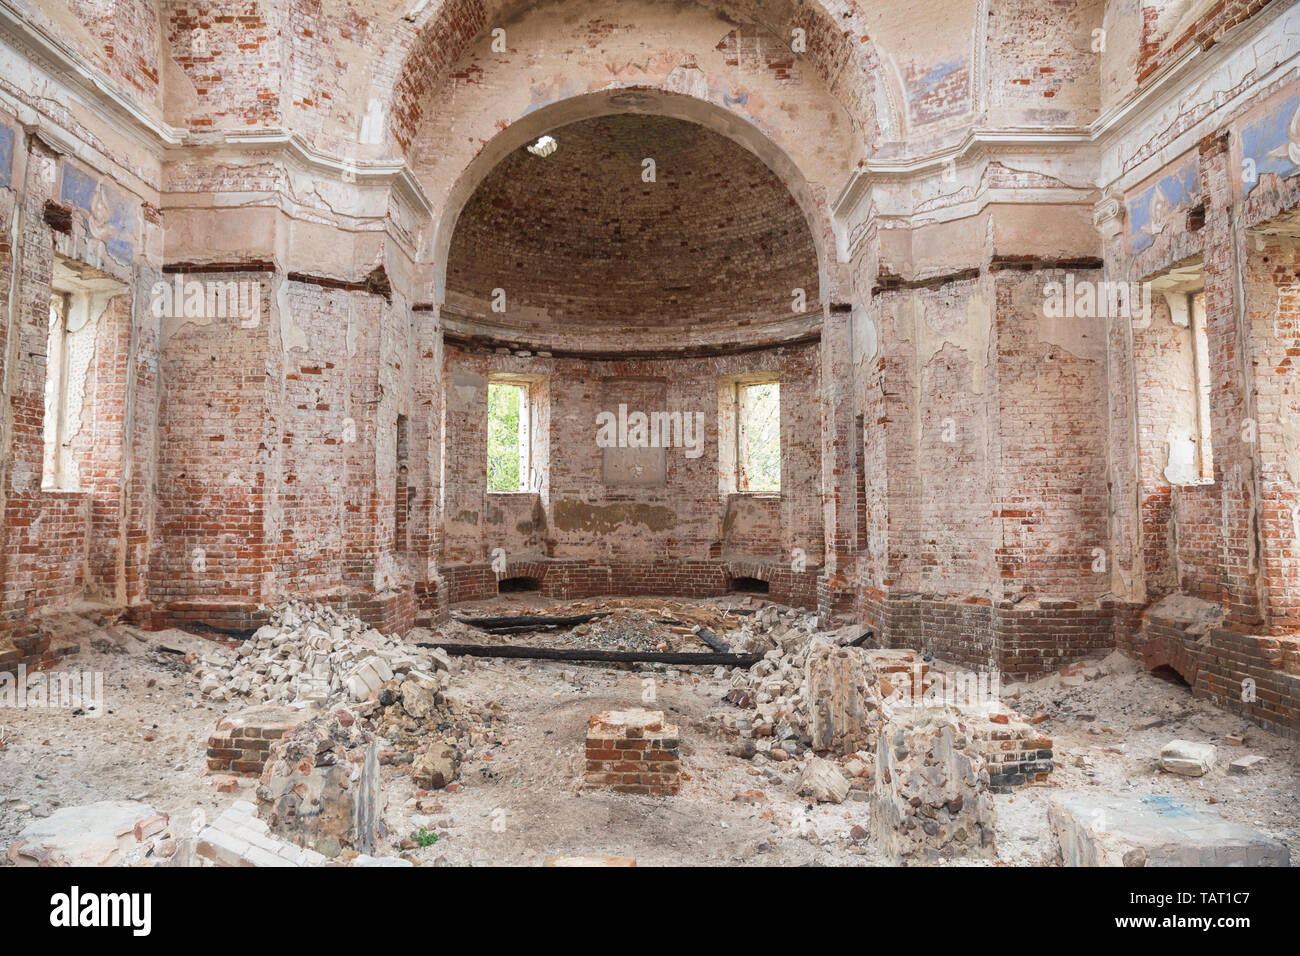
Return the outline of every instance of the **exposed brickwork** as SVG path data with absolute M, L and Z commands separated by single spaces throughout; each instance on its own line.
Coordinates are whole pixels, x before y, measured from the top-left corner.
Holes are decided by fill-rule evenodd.
M 739 577 L 754 578 L 768 584 L 767 600 L 811 609 L 817 604 L 812 575 L 790 571 L 788 567 L 752 562 L 707 560 L 654 562 L 540 559 L 535 561 L 510 563 L 504 573 L 497 575 L 489 564 L 445 567 L 441 573 L 448 584 L 448 603 L 488 599 L 498 594 L 498 579 L 525 577 L 537 581 L 539 594 L 561 600 L 598 596 L 650 594 L 692 597 L 713 597 L 727 593 Z
M 1140 656 L 1147 669 L 1172 668 L 1191 688 L 1195 696 L 1211 699 L 1219 707 L 1230 710 L 1275 733 L 1300 740 L 1300 637 L 1247 634 L 1166 614 L 1158 607 L 1149 610 L 1127 651 Z
M 1025 784 L 1046 782 L 1054 767 L 1052 740 L 1040 734 L 1034 726 L 1026 721 L 1003 714 L 995 714 L 990 718 L 968 718 L 968 727 L 973 749 L 984 757 L 989 773 L 991 790 L 996 793 L 1008 793 Z
M 1027 677 L 1116 646 L 1186 670 L 1194 689 L 1271 727 L 1294 728 L 1294 637 L 1300 625 L 1296 455 L 1300 182 L 1291 132 L 1299 87 L 1283 5 L 1237 0 L 1202 5 L 1004 2 L 947 6 L 928 22 L 884 4 L 684 4 L 455 0 L 400 12 L 360 4 L 187 2 L 21 3 L 14 10 L 70 63 L 0 77 L 0 518 L 0 661 L 48 662 L 65 648 L 38 619 L 90 598 L 146 623 L 251 631 L 277 601 L 302 596 L 334 603 L 389 631 L 446 619 L 449 604 L 493 595 L 502 576 L 531 578 L 549 598 L 641 593 L 718 596 L 746 577 L 768 582 L 768 598 L 867 623 L 888 647 L 924 647 L 954 662 Z M 1186 417 L 1186 348 L 1158 296 L 1151 324 L 1044 314 L 1047 282 L 1142 281 L 1195 261 L 1204 265 L 1213 481 L 1183 485 L 1167 478 L 1169 430 Z M 61 261 L 127 289 L 99 318 L 70 452 L 83 479 L 76 491 L 41 487 L 50 284 Z M 757 374 L 781 379 L 783 475 L 780 496 L 735 493 L 726 384 Z M 538 409 L 532 490 L 498 495 L 485 490 L 486 384 L 501 373 L 528 381 Z M 595 414 L 623 402 L 704 415 L 702 455 L 623 456 L 595 446 Z M 150 304 L 154 280 L 179 276 L 255 286 L 260 308 L 248 317 L 158 316 Z M 1182 594 L 1224 606 L 1227 623 L 1191 640 L 1142 615 L 1156 601 Z M 1224 53 L 1189 82 L 1177 63 L 1194 46 Z M 521 146 L 552 130 L 561 150 L 540 160 Z M 1074 141 L 1094 121 L 1106 125 L 1099 147 Z M 806 289 L 806 314 L 789 311 L 793 287 Z M 505 314 L 485 304 L 493 288 L 506 290 Z M 1260 692 L 1251 702 L 1232 689 L 1248 677 Z M 657 160 L 657 183 L 639 177 L 647 155 Z M 955 152 L 975 127 L 994 134 Z
M 677 795 L 681 784 L 680 741 L 678 727 L 665 722 L 663 713 L 641 710 L 604 712 L 590 717 L 585 744 L 584 787 L 609 789 L 622 793 L 666 796 Z
M 1268 5 L 1271 0 L 1222 0 L 1212 5 L 1190 24 L 1180 23 L 1177 30 L 1171 25 L 1161 23 L 1161 7 L 1157 5 L 1144 6 L 1140 52 L 1136 79 L 1140 82 L 1146 79 L 1192 44 L 1206 51 L 1220 41 L 1229 30 L 1248 19 Z
M 662 117 L 615 115 L 562 126 L 551 133 L 560 146 L 545 159 L 517 149 L 494 168 L 460 215 L 448 262 L 448 303 L 494 319 L 528 324 L 673 325 L 790 317 L 793 289 L 804 289 L 808 310 L 817 306 L 816 256 L 805 218 L 785 186 L 759 159 L 725 137 L 686 122 Z M 654 160 L 654 182 L 643 182 L 643 160 Z M 505 292 L 504 311 L 492 308 L 494 289 Z M 670 278 L 662 274 L 665 254 L 675 261 Z
M 225 1 L 190 3 L 185 0 L 167 0 L 162 6 L 167 53 L 189 82 L 192 100 L 183 122 L 196 132 L 277 124 L 283 118 L 284 36 L 291 29 L 279 4 L 262 2 L 242 3 Z
M 704 359 L 651 362 L 590 361 L 476 354 L 448 348 L 444 378 L 448 382 L 447 447 L 456 449 L 460 470 L 449 477 L 444 499 L 444 551 L 440 568 L 450 585 L 452 602 L 495 594 L 495 580 L 487 567 L 493 550 L 501 547 L 510 566 L 547 557 L 544 593 L 567 597 L 623 593 L 686 593 L 703 596 L 724 593 L 731 577 L 752 576 L 769 582 L 772 597 L 810 604 L 821 555 L 821 508 L 814 488 L 819 456 L 816 348 L 804 346 Z M 783 469 L 780 498 L 735 496 L 719 491 L 719 386 L 724 377 L 767 371 L 780 373 Z M 486 491 L 486 388 L 493 373 L 524 375 L 544 382 L 536 400 L 550 424 L 546 437 L 544 491 L 536 494 L 493 494 Z M 674 410 L 701 415 L 705 426 L 700 457 L 688 458 L 681 447 L 666 448 L 667 484 L 661 487 L 624 488 L 603 481 L 602 449 L 596 446 L 596 415 L 623 402 L 638 407 L 643 399 L 654 404 L 643 411 Z M 804 549 L 805 570 L 793 571 L 793 549 Z M 654 391 L 630 393 L 646 382 L 655 384 Z
M 226 715 L 219 720 L 215 730 L 208 740 L 206 755 L 208 772 L 231 774 L 242 776 L 260 776 L 270 752 L 272 742 L 279 739 L 311 715 L 304 711 L 275 706 L 263 705 Z

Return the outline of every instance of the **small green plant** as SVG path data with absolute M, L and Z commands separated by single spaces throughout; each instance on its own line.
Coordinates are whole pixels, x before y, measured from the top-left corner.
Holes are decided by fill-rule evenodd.
M 417 833 L 413 835 L 413 840 L 419 847 L 427 847 L 437 842 L 438 836 L 436 832 L 431 832 L 425 827 L 421 827 Z

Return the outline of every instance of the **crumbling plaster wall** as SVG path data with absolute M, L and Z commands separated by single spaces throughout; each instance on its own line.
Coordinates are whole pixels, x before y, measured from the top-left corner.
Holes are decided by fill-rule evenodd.
M 29 493 L 30 466 L 39 463 L 43 251 L 49 246 L 95 265 L 106 256 L 76 211 L 70 241 L 46 225 L 44 199 L 59 201 L 55 158 L 17 132 L 10 179 L 1 187 L 7 242 L 0 293 L 16 304 L 5 327 L 5 623 L 82 593 L 89 554 L 116 553 L 113 592 L 134 603 L 254 603 L 287 593 L 406 594 L 440 607 L 448 595 L 437 565 L 473 541 L 451 518 L 463 453 L 476 471 L 483 457 L 444 428 L 444 358 L 434 239 L 473 160 L 491 160 L 497 135 L 530 132 L 530 116 L 565 117 L 587 93 L 649 87 L 730 116 L 722 131 L 769 147 L 820 229 L 827 323 L 807 375 L 819 383 L 807 404 L 808 514 L 781 510 L 779 535 L 765 532 L 771 505 L 741 511 L 718 505 L 716 477 L 689 525 L 647 540 L 706 557 L 735 513 L 738 552 L 794 546 L 793 528 L 826 563 L 825 600 L 850 596 L 868 618 L 946 640 L 966 658 L 1043 663 L 1074 652 L 1148 599 L 1148 576 L 1224 601 L 1235 627 L 1294 627 L 1293 478 L 1284 452 L 1294 411 L 1290 344 L 1264 335 L 1290 260 L 1285 236 L 1243 238 L 1297 205 L 1294 173 L 1268 173 L 1243 197 L 1239 138 L 1248 120 L 1294 90 L 1294 4 L 1196 3 L 1188 25 L 1160 15 L 1148 26 L 1137 3 L 953 4 L 925 26 L 899 4 L 729 5 L 727 20 L 713 9 L 566 3 L 537 8 L 441 2 L 408 21 L 403 4 L 162 5 L 158 69 L 149 63 L 147 28 L 106 50 L 145 6 L 125 3 L 113 24 L 78 25 L 70 9 L 21 8 L 116 82 L 145 118 L 125 118 L 83 88 L 67 89 L 9 46 L 1 50 L 0 105 L 134 200 L 132 262 L 113 265 L 133 286 L 121 515 L 110 546 L 92 526 L 84 501 Z M 1143 527 L 1140 482 L 1150 451 L 1128 328 L 1112 320 L 1101 353 L 1073 327 L 1043 321 L 1040 284 L 1067 262 L 1082 274 L 1135 280 L 1203 249 L 1214 347 L 1216 486 L 1172 493 L 1173 545 Z M 263 283 L 266 325 L 229 334 L 191 323 L 161 335 L 143 293 L 165 264 Z M 1207 216 L 1201 230 L 1173 229 L 1140 255 L 1107 202 L 1128 199 L 1192 154 Z M 971 149 L 948 166 L 927 152 L 956 143 L 971 125 L 1072 129 L 1106 117 L 1195 46 L 1204 50 L 1196 70 L 1173 74 L 1123 127 L 1103 127 L 1095 144 Z M 395 416 L 411 427 L 411 550 L 393 547 Z M 608 363 L 698 391 L 740 358 Z M 592 469 L 552 476 L 551 506 L 565 493 L 589 510 Z M 600 550 L 581 521 L 561 533 L 549 512 L 546 532 L 581 554 Z M 786 58 L 780 40 L 796 22 L 810 27 L 810 56 Z M 284 127 L 303 140 L 302 148 L 236 136 Z M 215 534 L 216 558 L 201 580 L 193 569 L 193 550 Z M 356 442 L 343 442 L 339 409 L 363 405 Z M 1258 422 L 1260 441 L 1244 450 L 1231 441 L 1247 417 Z M 377 162 L 410 156 L 420 189 Z M 661 110 L 664 100 L 637 94 L 607 108 Z M 163 149 L 157 95 L 166 121 L 191 140 Z M 1021 621 L 1054 635 L 1041 647 L 1015 631 Z M 505 53 L 492 52 L 489 28 L 499 20 L 508 31 Z M 1023 595 L 1061 606 L 1031 621 Z M 1108 30 L 1105 51 L 1084 46 L 1095 22 Z M 516 539 L 526 554 L 539 547 L 536 522 Z M 559 393 L 552 400 L 590 406 L 591 395 Z M 52 527 L 63 551 L 40 550 Z M 921 156 L 914 170 L 888 162 Z
M 1293 7 L 1277 6 L 1247 25 L 1247 40 L 1232 50 L 1216 44 L 1207 57 L 1222 62 L 1221 70 L 1198 85 L 1171 94 L 1143 125 L 1102 155 L 1102 180 L 1106 192 L 1121 202 L 1099 206 L 1109 276 L 1139 282 L 1188 261 L 1204 261 L 1211 386 L 1211 440 L 1214 462 L 1214 483 L 1173 488 L 1167 507 L 1147 490 L 1137 494 L 1129 475 L 1151 473 L 1166 451 L 1159 425 L 1166 413 L 1168 382 L 1143 372 L 1163 318 L 1161 302 L 1154 303 L 1153 330 L 1134 329 L 1122 318 L 1110 324 L 1112 531 L 1117 572 L 1112 583 L 1119 598 L 1139 608 L 1171 587 L 1225 607 L 1231 628 L 1247 632 L 1291 630 L 1292 571 L 1288 561 L 1296 538 L 1285 517 L 1292 487 L 1285 476 L 1286 422 L 1295 415 L 1288 397 L 1295 376 L 1288 363 L 1286 335 L 1278 337 L 1279 288 L 1289 282 L 1285 212 L 1297 202 L 1296 168 L 1286 163 L 1287 128 L 1298 81 L 1294 44 L 1285 41 L 1300 22 Z M 1186 197 L 1166 186 L 1181 179 L 1192 184 Z M 1117 629 L 1132 630 L 1133 622 L 1117 615 Z M 1251 78 L 1269 77 L 1268 84 L 1249 85 Z
M 1098 114 L 1100 61 L 1093 31 L 1100 28 L 1105 0 L 1076 0 L 1044 4 L 1029 0 L 993 0 L 988 5 L 987 78 L 988 83 L 986 121 L 995 126 L 1086 127 Z
M 0 401 L 0 505 L 3 509 L 0 555 L 0 641 L 12 639 L 16 659 L 35 665 L 54 652 L 40 628 L 40 615 L 89 594 L 117 603 L 140 600 L 146 571 L 154 431 L 152 409 L 154 356 L 151 323 L 137 290 L 155 274 L 148 251 L 157 248 L 156 194 L 147 189 L 149 178 L 158 175 L 136 143 L 111 157 L 100 149 L 119 140 L 110 122 L 67 89 L 58 97 L 58 81 L 34 64 L 18 67 L 13 49 L 0 48 L 6 82 L 0 120 L 0 307 L 4 389 Z M 77 459 L 77 490 L 43 489 L 44 406 L 51 289 L 57 256 L 120 282 L 124 289 L 84 331 L 95 341 L 74 345 L 67 454 Z M 76 115 L 93 145 L 83 145 L 59 126 Z M 42 110 L 59 101 L 64 104 L 55 119 Z M 7 83 L 21 75 L 22 93 Z
M 545 555 L 556 560 L 589 559 L 641 562 L 681 559 L 758 558 L 774 564 L 790 564 L 792 549 L 801 548 L 815 574 L 822 548 L 819 487 L 820 455 L 817 348 L 815 344 L 708 358 L 632 361 L 603 358 L 545 358 L 476 353 L 451 348 L 446 351 L 447 464 L 444 488 L 444 561 L 449 564 L 487 563 L 495 548 L 503 548 L 508 561 Z M 781 380 L 782 488 L 780 498 L 749 518 L 735 517 L 719 487 L 719 379 L 754 372 L 776 372 Z M 488 384 L 493 373 L 524 375 L 545 381 L 549 418 L 548 488 L 545 495 L 503 495 L 486 491 L 486 416 Z M 596 444 L 598 412 L 617 412 L 621 401 L 630 411 L 676 411 L 703 416 L 702 454 L 692 459 L 681 446 L 666 449 L 666 483 L 634 487 L 612 483 L 602 467 L 605 452 Z M 642 407 L 638 397 L 663 395 L 663 407 Z M 767 546 L 762 554 L 750 554 L 756 540 Z M 638 388 L 638 383 L 657 383 L 656 388 Z
M 576 13 L 564 4 L 533 9 L 507 28 L 507 50 L 493 53 L 491 34 L 483 33 L 442 85 L 431 91 L 410 151 L 410 163 L 433 207 L 438 230 L 431 253 L 435 290 L 442 289 L 442 263 L 457 214 L 482 179 L 507 152 L 564 123 L 610 112 L 657 112 L 704 124 L 753 150 L 782 180 L 806 214 L 821 256 L 822 289 L 808 300 L 843 297 L 828 206 L 862 152 L 846 112 L 816 76 L 786 61 L 730 54 L 724 41 L 737 25 L 704 7 L 669 8 L 654 4 L 620 5 L 618 22 L 610 22 L 585 2 Z

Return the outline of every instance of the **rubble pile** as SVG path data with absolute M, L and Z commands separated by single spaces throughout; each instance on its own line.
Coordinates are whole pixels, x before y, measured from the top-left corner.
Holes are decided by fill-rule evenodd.
M 215 647 L 194 664 L 201 694 L 214 701 L 284 704 L 306 701 L 323 705 L 349 700 L 373 699 L 380 686 L 398 674 L 419 673 L 445 687 L 449 684 L 450 658 L 441 650 L 414 647 L 374 629 L 358 619 L 318 604 L 291 602 L 271 612 L 270 621 L 233 650 Z
M 383 684 L 374 699 L 355 706 L 365 728 L 382 740 L 381 764 L 410 764 L 410 772 L 417 785 L 427 789 L 439 789 L 456 779 L 462 759 L 493 747 L 501 741 L 492 727 L 501 719 L 501 705 L 493 701 L 478 707 L 439 689 L 441 685 L 418 673 L 412 672 Z
M 877 743 L 872 820 L 878 846 L 895 862 L 930 862 L 960 856 L 992 858 L 996 855 L 994 806 L 990 790 L 989 775 L 982 757 L 970 748 L 966 729 L 955 710 L 948 708 L 916 708 L 901 712 L 885 725 Z
M 723 727 L 745 739 L 754 739 L 756 750 L 780 760 L 809 750 L 833 751 L 835 756 L 873 745 L 872 725 L 878 721 L 880 694 L 874 672 L 863 664 L 863 650 L 848 646 L 860 640 L 864 629 L 859 625 L 818 632 L 814 614 L 768 605 L 745 621 L 740 629 L 723 636 L 737 653 L 763 653 L 763 659 L 746 670 L 733 670 L 730 700 L 745 709 L 752 703 L 754 715 L 725 713 Z M 814 713 L 813 700 L 820 702 Z
M 208 753 L 211 769 L 226 772 L 272 773 L 278 754 L 313 743 L 332 755 L 328 761 L 358 763 L 357 751 L 374 747 L 380 764 L 406 764 L 418 785 L 432 790 L 455 781 L 465 755 L 498 743 L 489 726 L 499 717 L 499 704 L 474 707 L 447 693 L 453 663 L 443 649 L 414 647 L 371 628 L 358 619 L 321 605 L 292 602 L 272 612 L 270 621 L 232 652 L 220 647 L 204 655 L 197 666 L 204 694 L 214 701 L 233 699 L 255 705 L 240 714 L 293 713 L 253 734 L 234 728 L 218 740 L 224 724 L 241 724 L 235 716 L 224 717 Z M 286 796 L 278 781 L 266 800 L 275 803 Z

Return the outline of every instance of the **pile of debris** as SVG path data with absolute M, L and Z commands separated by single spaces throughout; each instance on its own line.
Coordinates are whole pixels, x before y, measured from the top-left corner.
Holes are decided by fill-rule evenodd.
M 456 780 L 466 753 L 498 742 L 488 725 L 499 718 L 499 704 L 476 709 L 442 692 L 434 682 L 415 674 L 383 683 L 371 699 L 348 707 L 339 706 L 300 723 L 272 744 L 258 786 L 259 813 L 275 834 L 332 859 L 347 853 L 374 854 L 383 836 L 384 797 L 379 770 L 380 764 L 407 764 L 414 783 L 424 789 L 441 789 Z
M 414 647 L 374 629 L 358 619 L 318 604 L 291 602 L 271 612 L 270 621 L 232 651 L 216 646 L 194 663 L 201 693 L 213 701 L 284 704 L 306 701 L 324 706 L 346 700 L 366 700 L 396 674 L 418 673 L 442 687 L 449 685 L 450 658 L 440 650 Z
M 744 618 L 712 606 L 648 598 L 612 598 L 604 600 L 568 602 L 543 608 L 528 606 L 488 617 L 460 611 L 438 629 L 435 639 L 455 643 L 478 644 L 508 643 L 517 646 L 606 651 L 690 653 L 702 651 L 701 643 L 718 650 L 708 639 L 719 632 L 734 628 Z
M 417 647 L 381 633 L 358 619 L 321 605 L 292 602 L 273 611 L 269 622 L 232 651 L 216 646 L 195 663 L 202 692 L 214 701 L 234 700 L 254 707 L 225 717 L 209 747 L 209 769 L 216 772 L 270 773 L 277 749 L 271 742 L 318 735 L 339 760 L 356 761 L 353 750 L 374 744 L 379 764 L 407 764 L 418 785 L 431 789 L 443 787 L 455 780 L 463 757 L 499 742 L 489 726 L 500 717 L 500 705 L 473 706 L 447 693 L 454 664 L 443 649 Z M 236 725 L 263 711 L 288 714 L 271 728 L 261 716 L 254 752 L 237 744 L 243 731 L 225 729 L 230 744 L 222 744 L 223 724 Z M 339 718 L 356 727 L 340 737 Z
M 444 692 L 419 674 L 412 674 L 383 684 L 372 701 L 357 706 L 357 714 L 363 718 L 363 727 L 384 741 L 380 762 L 387 764 L 409 764 L 412 777 L 418 786 L 427 789 L 439 789 L 454 781 L 464 758 L 501 742 L 492 727 L 501 718 L 501 707 L 496 701 L 477 707 Z
M 871 743 L 864 725 L 873 718 L 855 702 L 859 699 L 879 701 L 879 692 L 874 687 L 874 678 L 861 664 L 862 655 L 856 651 L 844 657 L 834 655 L 836 662 L 854 671 L 823 680 L 823 668 L 837 649 L 866 646 L 866 629 L 858 624 L 830 631 L 817 631 L 815 616 L 807 612 L 770 606 L 761 609 L 737 630 L 722 636 L 736 652 L 762 653 L 764 658 L 747 670 L 734 669 L 728 699 L 743 708 L 754 707 L 753 716 L 725 714 L 724 728 L 746 739 L 756 738 L 756 749 L 780 760 L 799 755 L 809 749 L 821 751 L 839 748 L 837 756 Z M 845 732 L 828 729 L 828 713 L 824 708 L 819 718 L 810 702 L 821 698 L 831 683 L 853 683 L 854 693 L 843 685 L 840 695 L 857 715 L 860 726 L 848 731 L 855 741 L 834 740 Z M 812 686 L 809 682 L 811 659 L 818 661 L 813 666 Z

